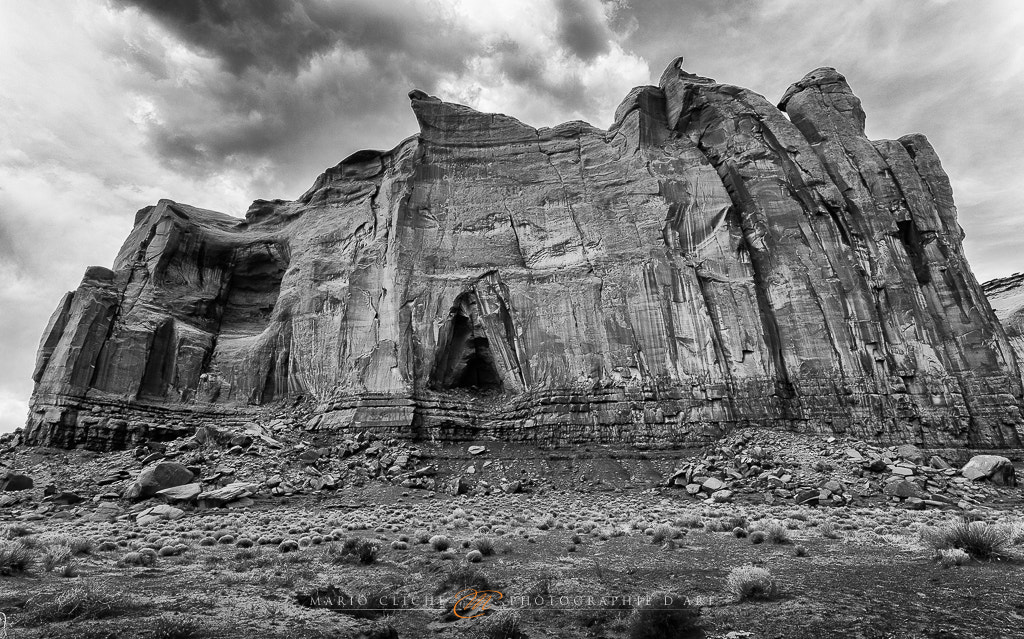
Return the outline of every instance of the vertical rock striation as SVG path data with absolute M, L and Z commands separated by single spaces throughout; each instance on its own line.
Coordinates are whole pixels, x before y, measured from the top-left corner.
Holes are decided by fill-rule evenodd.
M 487 435 L 546 446 L 590 442 L 660 447 L 702 443 L 737 426 L 755 424 L 929 446 L 1020 447 L 1022 382 L 1014 352 L 963 256 L 949 181 L 924 136 L 870 142 L 864 135 L 864 112 L 843 77 L 832 69 L 817 69 L 787 91 L 778 109 L 751 91 L 688 74 L 673 62 L 657 87 L 638 87 L 626 97 L 607 132 L 578 121 L 538 130 L 502 114 L 485 114 L 414 91 L 409 95 L 421 131 L 389 152 L 360 151 L 327 171 L 297 201 L 255 201 L 244 220 L 167 201 L 142 210 L 112 269 L 90 268 L 80 288 L 63 299 L 40 341 L 27 442 L 115 449 L 143 437 L 172 437 L 209 418 L 251 417 L 306 398 L 317 407 L 307 429 L 370 430 L 410 438 L 463 439 Z

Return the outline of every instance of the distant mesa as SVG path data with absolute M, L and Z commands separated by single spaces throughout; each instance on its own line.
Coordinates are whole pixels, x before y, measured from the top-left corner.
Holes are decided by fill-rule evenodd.
M 323 173 L 297 201 L 257 200 L 243 219 L 166 200 L 141 210 L 111 269 L 90 267 L 79 287 L 61 300 L 43 334 L 34 371 L 35 388 L 24 439 L 27 443 L 106 450 L 188 434 L 211 420 L 240 423 L 289 414 L 311 431 L 370 431 L 391 437 L 459 441 L 489 437 L 544 446 L 608 443 L 649 448 L 702 444 L 740 426 L 755 425 L 930 447 L 1022 447 L 1019 305 L 1005 332 L 965 259 L 949 180 L 924 135 L 869 141 L 861 103 L 835 69 L 816 69 L 788 89 L 777 108 L 753 91 L 686 73 L 679 59 L 668 67 L 657 86 L 637 87 L 618 108 L 610 131 L 576 121 L 540 130 L 505 115 L 480 112 L 414 91 L 408 94 L 421 131 L 389 151 L 359 151 Z

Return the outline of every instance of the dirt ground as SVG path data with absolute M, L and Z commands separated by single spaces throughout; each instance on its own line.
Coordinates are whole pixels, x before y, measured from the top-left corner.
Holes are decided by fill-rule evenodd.
M 698 609 L 708 637 L 753 638 L 989 638 L 1024 637 L 1024 564 L 1014 557 L 1024 550 L 1020 510 L 985 509 L 974 515 L 1005 527 L 1017 544 L 1007 558 L 943 568 L 921 538 L 921 529 L 956 521 L 960 513 L 934 510 L 913 511 L 890 506 L 832 508 L 698 503 L 680 491 L 663 488 L 630 488 L 607 491 L 547 490 L 543 494 L 445 495 L 373 484 L 336 493 L 279 499 L 261 498 L 246 509 L 188 510 L 181 519 L 142 526 L 127 521 L 101 522 L 55 517 L 17 523 L 6 536 L 29 541 L 37 556 L 25 571 L 0 577 L 0 610 L 6 617 L 7 638 L 78 637 L 496 637 L 485 620 L 511 608 L 525 637 L 630 637 L 630 609 L 602 603 L 601 597 L 642 597 L 661 590 L 683 595 Z M 302 604 L 301 596 L 330 585 L 354 597 L 384 593 L 407 603 L 401 610 L 341 612 Z M 779 589 L 770 599 L 740 601 L 725 587 L 729 571 L 747 564 L 768 569 Z M 477 589 L 503 593 L 482 618 L 460 619 L 451 612 L 466 575 Z M 43 560 L 47 547 L 88 538 L 91 548 L 49 567 Z M 373 541 L 379 549 L 371 564 L 340 553 L 346 539 Z M 736 536 L 737 525 L 747 531 L 766 529 L 776 522 L 786 530 L 782 544 Z M 182 549 L 180 553 L 157 556 L 151 565 L 128 565 L 125 558 L 145 547 Z M 477 563 L 467 561 L 475 539 L 489 538 L 494 550 Z M 419 540 L 444 534 L 452 544 L 446 551 Z M 656 543 L 652 532 L 660 523 L 668 533 Z M 282 553 L 281 542 L 292 539 L 298 548 Z

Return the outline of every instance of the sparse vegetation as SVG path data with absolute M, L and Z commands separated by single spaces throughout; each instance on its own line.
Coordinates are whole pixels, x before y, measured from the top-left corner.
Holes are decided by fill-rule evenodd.
M 8 541 L 0 541 L 0 575 L 12 575 L 16 573 L 24 572 L 32 562 L 34 554 L 32 550 L 19 543 Z
M 435 535 L 430 537 L 429 542 L 431 546 L 435 551 L 442 552 L 447 551 L 451 546 L 451 541 L 447 536 L 441 535 Z
M 943 567 L 960 566 L 970 560 L 970 554 L 959 548 L 937 549 L 938 560 Z
M 778 590 L 776 582 L 768 570 L 750 565 L 745 565 L 733 569 L 727 576 L 726 584 L 727 590 L 736 596 L 738 600 L 755 599 L 769 599 L 775 596 Z
M 649 596 L 647 601 L 634 609 L 629 621 L 629 639 L 662 639 L 670 637 L 684 639 L 691 637 L 704 636 L 700 632 L 700 613 L 698 609 L 690 606 L 686 598 L 676 593 L 668 592 L 656 592 Z
M 963 520 L 938 527 L 927 527 L 922 529 L 920 534 L 923 541 L 937 551 L 949 549 L 961 549 L 974 559 L 987 560 L 1005 557 L 1012 544 L 1011 532 L 1004 526 L 978 521 Z

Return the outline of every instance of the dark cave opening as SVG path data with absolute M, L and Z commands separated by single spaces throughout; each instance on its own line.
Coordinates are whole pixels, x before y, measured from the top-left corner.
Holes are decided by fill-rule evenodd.
M 477 325 L 476 316 L 477 300 L 474 294 L 465 294 L 456 300 L 439 340 L 431 386 L 436 390 L 449 390 L 460 389 L 481 394 L 488 394 L 503 391 L 502 379 L 497 369 L 490 343 L 481 326 Z
M 920 285 L 925 285 L 931 282 L 931 274 L 924 253 L 924 249 L 921 234 L 913 220 L 902 220 L 897 222 L 899 237 L 906 250 L 911 262 L 917 280 Z

